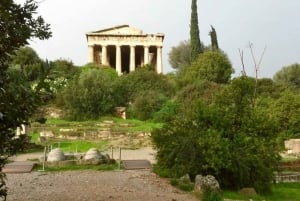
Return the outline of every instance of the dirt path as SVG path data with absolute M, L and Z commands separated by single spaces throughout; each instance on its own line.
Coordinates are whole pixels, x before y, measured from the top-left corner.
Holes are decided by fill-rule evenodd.
M 140 170 L 136 171 L 130 170 L 132 171 L 114 171 L 110 172 L 90 171 L 71 171 L 51 173 L 45 173 L 35 172 L 27 174 L 8 174 L 8 201 L 41 201 L 39 200 L 48 201 L 124 201 L 198 201 L 193 195 L 181 191 L 171 186 L 168 180 L 159 178 L 149 170 Z
M 50 173 L 51 172 L 35 172 L 23 174 L 7 174 L 7 185 L 9 189 L 8 194 L 8 201 L 59 201 L 143 201 L 198 201 L 192 194 L 183 192 L 171 186 L 168 180 L 160 178 L 149 170 L 126 170 L 106 172 L 87 170 L 89 171 L 70 171 Z M 148 147 L 136 150 L 122 150 L 121 160 L 136 159 L 146 159 L 154 163 L 155 161 L 155 152 L 151 147 Z M 30 159 L 36 159 L 43 155 L 43 153 L 32 153 L 28 154 L 23 154 L 12 157 L 11 160 L 18 161 L 24 161 Z M 114 151 L 114 158 L 119 160 L 119 151 Z M 111 157 L 111 151 L 107 151 L 107 152 Z

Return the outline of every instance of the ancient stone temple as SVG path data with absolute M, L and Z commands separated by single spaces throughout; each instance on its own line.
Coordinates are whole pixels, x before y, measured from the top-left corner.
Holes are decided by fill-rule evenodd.
M 100 65 L 113 67 L 119 75 L 130 72 L 135 71 L 135 69 L 148 64 L 154 65 L 157 73 L 162 73 L 162 50 L 163 44 L 164 34 L 160 33 L 156 34 L 144 34 L 143 31 L 135 28 L 129 27 L 129 25 L 122 25 L 93 32 L 89 32 L 86 34 L 88 45 L 89 53 L 88 62 L 93 63 Z

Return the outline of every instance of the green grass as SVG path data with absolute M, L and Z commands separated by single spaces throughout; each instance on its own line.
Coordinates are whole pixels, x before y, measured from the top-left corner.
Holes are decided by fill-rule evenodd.
M 124 119 L 113 117 L 103 117 L 97 120 L 79 121 L 70 121 L 62 119 L 48 119 L 45 124 L 36 124 L 38 123 L 33 124 L 33 127 L 46 129 L 51 128 L 51 130 L 55 130 L 58 131 L 60 127 L 61 128 L 76 128 L 78 131 L 95 130 L 99 129 L 99 126 L 96 125 L 105 121 L 112 121 L 115 123 L 111 125 L 112 130 L 117 131 L 138 132 L 136 131 L 146 132 L 150 132 L 155 128 L 161 128 L 163 124 L 146 121 L 142 121 L 134 119 Z M 122 124 L 127 124 L 130 126 L 126 127 L 123 127 Z
M 268 201 L 300 201 L 300 183 L 282 183 L 278 184 L 274 184 L 272 188 L 272 194 L 263 196 L 258 196 L 260 195 L 254 196 L 248 196 L 242 195 L 237 192 L 229 191 L 224 191 L 223 193 L 223 197 L 229 199 L 247 200 L 251 199 L 254 201 L 259 201 L 263 200 Z
M 99 165 L 73 165 L 55 166 L 46 166 L 45 169 L 46 172 L 51 172 L 68 171 L 82 171 L 87 170 L 104 171 L 112 171 L 118 169 L 118 164 L 103 164 Z M 38 171 L 42 170 L 42 165 L 37 165 L 34 167 L 34 171 Z
M 57 139 L 49 140 L 44 143 L 39 143 L 38 140 L 39 136 L 39 132 L 44 131 L 52 131 L 56 136 L 60 135 L 71 136 L 83 136 L 83 133 L 96 132 L 105 128 L 109 127 L 111 131 L 116 132 L 134 134 L 137 132 L 151 132 L 155 128 L 161 128 L 163 124 L 150 122 L 146 122 L 134 119 L 124 119 L 108 116 L 110 117 L 103 117 L 97 120 L 79 121 L 70 121 L 62 119 L 47 119 L 46 124 L 40 124 L 36 123 L 32 125 L 31 142 L 45 146 L 59 147 L 65 152 L 85 152 L 91 148 L 97 148 L 100 150 L 106 150 L 109 146 L 109 141 L 103 141 L 97 140 L 93 141 L 73 140 L 69 140 Z M 99 124 L 105 123 L 105 121 L 109 121 L 113 123 L 103 127 Z M 59 129 L 75 129 L 73 130 L 63 132 Z M 89 133 L 87 137 L 89 137 Z
M 59 148 L 64 152 L 86 152 L 91 148 L 96 148 L 100 150 L 106 150 L 109 146 L 109 142 L 107 141 L 93 141 L 75 140 L 68 140 L 64 141 L 54 141 L 49 143 L 49 145 L 52 145 L 52 148 Z
M 30 136 L 31 137 L 30 142 L 33 143 L 37 143 L 39 138 L 39 133 L 35 132 L 33 133 L 31 133 Z

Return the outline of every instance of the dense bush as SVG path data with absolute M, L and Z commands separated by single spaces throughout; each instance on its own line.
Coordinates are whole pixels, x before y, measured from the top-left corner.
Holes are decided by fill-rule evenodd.
M 134 99 L 132 103 L 129 108 L 128 112 L 131 117 L 143 120 L 153 119 L 155 113 L 161 109 L 163 104 L 166 102 L 167 98 L 162 94 L 156 91 L 150 90 L 146 90 L 148 91 L 143 91 L 135 95 Z
M 206 102 L 198 99 L 193 102 L 194 110 L 187 114 L 178 114 L 176 119 L 168 123 L 161 129 L 156 130 L 153 134 L 153 140 L 158 152 L 157 153 L 158 165 L 164 168 L 171 170 L 173 176 L 178 177 L 188 173 L 192 178 L 198 174 L 206 175 L 209 174 L 214 175 L 219 181 L 223 187 L 238 189 L 243 187 L 254 186 L 258 192 L 263 193 L 269 192 L 273 174 L 275 168 L 279 159 L 279 151 L 280 147 L 277 143 L 276 138 L 276 125 L 273 121 L 267 114 L 256 109 L 253 104 L 253 96 L 255 88 L 254 80 L 243 77 L 234 80 L 214 96 L 211 103 Z
M 199 80 L 206 80 L 218 83 L 228 83 L 234 71 L 230 62 L 226 55 L 220 51 L 206 51 L 198 56 L 198 58 L 193 62 L 189 68 L 186 68 L 184 78 L 187 82 L 193 82 Z
M 65 104 L 68 114 L 71 119 L 80 119 L 97 118 L 102 115 L 110 113 L 115 105 L 114 100 L 114 94 L 112 86 L 113 81 L 117 78 L 117 73 L 113 69 L 109 68 L 84 68 L 81 73 L 72 80 L 67 87 L 64 92 L 64 100 Z

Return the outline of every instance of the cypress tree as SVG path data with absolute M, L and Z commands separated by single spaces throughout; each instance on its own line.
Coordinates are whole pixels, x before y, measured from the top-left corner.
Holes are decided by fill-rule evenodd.
M 211 38 L 211 44 L 212 50 L 218 50 L 219 48 L 218 44 L 217 35 L 215 28 L 211 25 L 211 29 L 212 29 L 209 34 Z
M 191 61 L 195 61 L 199 55 L 199 54 L 203 52 L 201 46 L 199 31 L 198 22 L 197 5 L 197 0 L 192 0 L 191 11 L 192 9 L 191 15 L 190 30 L 190 34 L 191 52 Z

